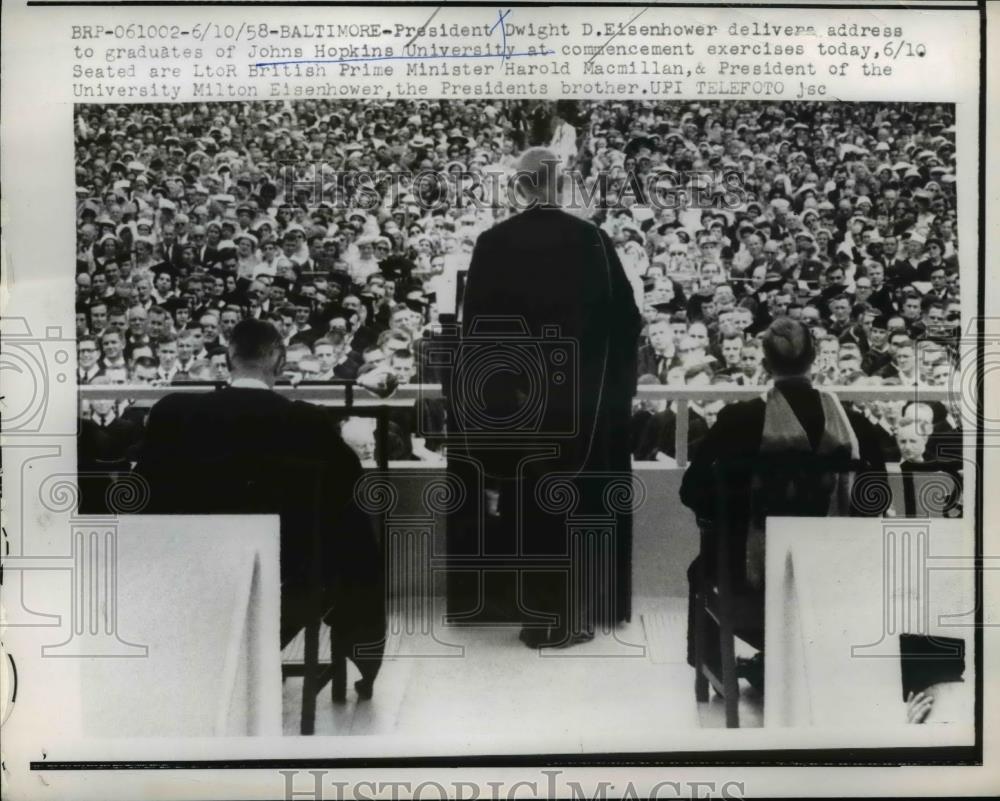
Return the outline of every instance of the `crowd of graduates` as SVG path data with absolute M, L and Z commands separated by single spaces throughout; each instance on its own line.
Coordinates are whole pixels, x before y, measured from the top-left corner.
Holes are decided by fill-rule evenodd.
M 460 310 L 462 279 L 478 234 L 516 211 L 503 187 L 526 146 L 550 145 L 567 171 L 566 207 L 607 230 L 647 323 L 638 354 L 637 384 L 674 386 L 767 385 L 758 335 L 779 315 L 801 319 L 813 330 L 817 351 L 813 383 L 834 386 L 949 386 L 958 363 L 961 328 L 953 109 L 947 105 L 743 102 L 398 101 L 374 102 L 297 101 L 76 107 L 78 383 L 168 384 L 228 381 L 227 335 L 242 318 L 271 321 L 286 342 L 288 382 L 356 381 L 384 393 L 399 384 L 435 382 L 424 357 L 427 341 Z M 920 460 L 937 433 L 960 430 L 955 408 L 937 402 L 911 413 L 894 401 L 857 404 L 882 431 L 888 460 Z M 639 395 L 633 420 L 634 459 L 674 459 L 672 406 Z M 83 404 L 83 417 L 102 429 L 132 416 L 127 441 L 141 437 L 142 413 L 126 402 L 93 401 Z M 440 447 L 400 418 L 390 439 L 394 458 L 440 459 Z M 721 402 L 693 403 L 689 428 L 692 445 L 713 421 Z M 369 424 L 354 420 L 344 436 L 369 456 L 373 440 Z M 448 430 L 443 403 L 428 414 L 438 434 Z

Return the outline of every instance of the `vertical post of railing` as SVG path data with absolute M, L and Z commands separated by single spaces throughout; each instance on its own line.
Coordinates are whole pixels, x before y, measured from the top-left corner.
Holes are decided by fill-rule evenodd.
M 685 398 L 679 398 L 676 403 L 675 448 L 675 459 L 678 467 L 683 468 L 687 467 L 688 457 L 688 434 L 689 424 L 688 413 L 689 401 Z
M 376 451 L 378 468 L 383 471 L 388 470 L 389 463 L 388 406 L 381 406 L 377 409 L 376 418 L 376 429 L 375 433 L 376 441 Z

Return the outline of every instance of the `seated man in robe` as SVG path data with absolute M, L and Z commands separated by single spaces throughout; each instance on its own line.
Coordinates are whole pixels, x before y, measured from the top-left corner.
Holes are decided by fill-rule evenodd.
M 857 412 L 847 412 L 832 393 L 814 389 L 809 378 L 816 353 L 814 341 L 807 325 L 784 316 L 772 322 L 763 336 L 764 366 L 775 380 L 765 399 L 757 398 L 724 407 L 700 444 L 683 478 L 680 494 L 682 502 L 694 511 L 702 524 L 711 526 L 717 511 L 716 465 L 725 465 L 727 526 L 733 537 L 731 574 L 763 604 L 764 524 L 767 515 L 800 516 L 882 515 L 889 496 L 887 486 L 873 487 L 872 482 L 884 483 L 884 461 L 870 422 Z M 689 569 L 689 593 L 688 661 L 694 666 L 694 616 L 697 588 L 703 559 L 714 559 L 711 553 L 699 555 Z M 757 648 L 763 648 L 763 631 L 737 631 L 738 636 Z M 755 684 L 762 676 L 762 663 L 759 659 L 745 671 Z M 717 649 L 719 637 L 713 624 L 707 636 L 708 646 Z M 704 566 L 714 574 L 714 563 Z
M 316 612 L 313 603 L 319 583 L 337 654 L 351 657 L 363 675 L 357 686 L 359 697 L 369 697 L 380 665 L 385 629 L 383 563 L 370 521 L 354 501 L 354 490 L 362 466 L 323 409 L 276 394 L 272 388 L 285 369 L 285 349 L 279 332 L 267 322 L 248 318 L 235 326 L 230 337 L 231 386 L 198 394 L 171 393 L 152 407 L 136 470 L 149 484 L 148 514 L 276 514 L 280 516 L 281 648 L 288 644 Z M 319 525 L 319 554 L 312 534 Z
M 943 404 L 911 401 L 904 405 L 897 427 L 896 436 L 901 454 L 900 469 L 904 477 L 905 510 L 895 510 L 909 516 L 931 516 L 961 517 L 963 512 L 963 482 L 962 431 L 947 420 L 948 414 Z M 915 473 L 931 474 L 930 481 L 939 487 L 939 491 L 934 493 L 919 492 L 915 483 Z M 916 504 L 916 497 L 922 495 L 928 503 L 927 507 Z M 947 474 L 948 479 L 939 474 Z

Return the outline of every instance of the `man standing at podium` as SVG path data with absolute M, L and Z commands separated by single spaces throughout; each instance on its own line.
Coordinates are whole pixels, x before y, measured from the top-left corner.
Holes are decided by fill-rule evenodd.
M 515 188 L 524 210 L 479 236 L 467 278 L 462 317 L 462 345 L 451 383 L 453 419 L 485 475 L 487 515 L 495 511 L 517 543 L 523 642 L 531 647 L 564 646 L 592 638 L 595 624 L 611 625 L 630 616 L 631 511 L 617 510 L 611 575 L 591 583 L 572 598 L 568 517 L 602 512 L 609 481 L 631 481 L 629 421 L 636 380 L 636 354 L 641 321 L 628 280 L 609 238 L 596 226 L 566 212 L 558 206 L 562 176 L 557 155 L 542 147 L 528 149 L 520 158 Z M 580 501 L 572 510 L 561 508 L 549 491 L 557 486 L 568 486 Z
M 280 514 L 281 646 L 285 646 L 315 613 L 315 593 L 323 593 L 336 648 L 355 661 L 363 674 L 359 694 L 370 696 L 372 683 L 379 668 L 385 627 L 383 565 L 369 519 L 354 504 L 353 490 L 362 468 L 356 455 L 343 441 L 332 420 L 319 407 L 292 401 L 272 390 L 286 363 L 281 336 L 272 324 L 250 318 L 235 325 L 230 336 L 231 385 L 220 390 L 193 394 L 174 393 L 163 398 L 152 407 L 136 470 L 149 483 L 149 503 L 144 512 L 155 514 Z M 354 649 L 365 645 L 363 659 Z

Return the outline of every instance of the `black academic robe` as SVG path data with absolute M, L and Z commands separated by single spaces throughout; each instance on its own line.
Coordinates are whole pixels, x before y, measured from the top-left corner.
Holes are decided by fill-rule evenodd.
M 288 643 L 306 622 L 311 573 L 316 567 L 332 612 L 327 616 L 337 641 L 371 680 L 380 665 L 385 625 L 383 561 L 369 518 L 354 504 L 353 491 L 362 469 L 358 458 L 342 440 L 334 424 L 321 408 L 290 400 L 267 389 L 227 388 L 198 395 L 171 394 L 158 401 L 150 412 L 136 470 L 149 484 L 149 504 L 143 512 L 157 514 L 280 514 L 282 603 L 281 645 Z M 321 553 L 317 554 L 310 535 L 318 515 L 323 532 Z M 367 659 L 355 659 L 352 646 L 366 645 Z
M 731 526 L 731 575 L 738 577 L 744 574 L 747 528 L 739 523 L 749 519 L 751 472 L 760 462 L 760 451 L 765 419 L 766 403 L 764 399 L 756 398 L 725 406 L 720 410 L 715 424 L 703 439 L 683 477 L 680 492 L 681 501 L 700 518 L 711 520 L 715 517 L 716 507 L 714 465 L 719 461 L 740 464 L 729 475 L 733 485 L 727 487 L 728 515 Z M 860 464 L 855 465 L 857 494 L 851 500 L 858 515 L 880 516 L 888 505 L 890 496 L 885 477 L 885 462 L 874 425 L 858 412 L 847 411 L 848 420 L 858 440 Z M 777 383 L 814 448 L 818 447 L 825 425 L 822 402 L 818 392 L 805 379 Z M 689 568 L 688 660 L 693 665 L 694 593 L 703 557 L 699 554 Z M 763 633 L 756 631 L 744 631 L 737 634 L 758 648 L 763 646 Z M 874 504 L 862 501 L 876 499 L 882 504 L 876 509 Z M 803 469 L 815 457 L 804 456 Z M 868 486 L 868 491 L 862 493 L 861 486 Z
M 613 513 L 617 585 L 612 602 L 606 604 L 617 621 L 630 616 L 631 511 L 603 509 L 604 489 L 613 481 L 631 482 L 629 439 L 631 404 L 636 384 L 636 356 L 641 320 L 628 279 L 608 237 L 594 225 L 550 206 L 523 212 L 483 233 L 476 242 L 465 289 L 461 345 L 449 379 L 449 418 L 465 446 L 463 458 L 481 466 L 487 483 L 501 483 L 501 516 L 520 541 L 520 553 L 530 560 L 567 555 L 568 517 Z M 528 607 L 556 615 L 563 625 L 569 618 L 565 604 L 567 571 L 557 575 L 525 573 Z M 545 490 L 558 474 L 575 486 L 581 503 L 567 510 L 545 499 Z
M 681 489 L 681 501 L 700 517 L 710 518 L 714 515 L 713 466 L 717 461 L 740 459 L 750 465 L 759 452 L 763 430 L 766 405 L 765 399 L 757 398 L 725 406 L 720 411 L 715 424 L 701 442 L 683 478 Z M 778 385 L 812 442 L 817 442 L 823 431 L 824 420 L 819 392 L 805 381 L 781 382 Z M 858 439 L 860 461 L 867 470 L 884 471 L 884 460 L 873 424 L 857 412 L 848 411 L 848 419 Z

